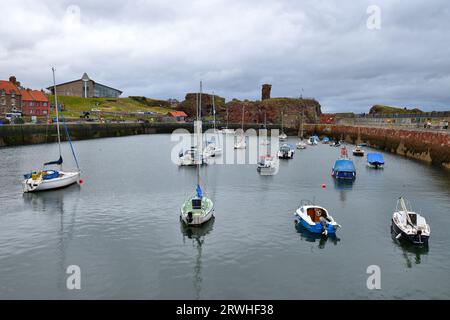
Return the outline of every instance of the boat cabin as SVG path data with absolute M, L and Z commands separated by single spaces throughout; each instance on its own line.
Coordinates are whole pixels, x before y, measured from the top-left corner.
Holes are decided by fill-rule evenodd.
M 192 209 L 194 210 L 198 210 L 202 209 L 202 199 L 192 199 Z
M 325 209 L 318 207 L 308 207 L 306 211 L 307 214 L 315 224 L 320 222 L 320 218 L 323 217 L 327 220 L 329 221 L 328 215 Z

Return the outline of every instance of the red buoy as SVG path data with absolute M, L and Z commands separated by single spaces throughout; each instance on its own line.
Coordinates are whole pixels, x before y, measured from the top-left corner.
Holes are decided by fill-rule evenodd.
M 84 180 L 82 179 L 79 180 L 80 185 L 82 185 L 84 182 Z
M 322 189 L 326 189 L 326 184 L 323 184 L 321 185 Z

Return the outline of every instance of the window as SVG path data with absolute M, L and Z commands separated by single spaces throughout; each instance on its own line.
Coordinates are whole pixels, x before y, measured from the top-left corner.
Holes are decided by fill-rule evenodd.
M 15 98 L 15 93 L 13 91 L 11 94 L 11 98 Z
M 32 101 L 30 101 L 29 104 L 30 107 L 34 106 L 34 102 Z
M 33 114 L 33 109 L 30 109 L 30 114 Z
M 43 106 L 46 107 L 48 106 L 48 103 L 47 102 L 43 102 Z
M 43 110 L 43 114 L 46 115 L 47 115 L 47 110 Z

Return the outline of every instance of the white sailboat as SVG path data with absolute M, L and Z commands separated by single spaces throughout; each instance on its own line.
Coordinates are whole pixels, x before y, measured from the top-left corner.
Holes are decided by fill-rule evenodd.
M 226 128 L 223 129 L 222 132 L 227 135 L 232 134 L 234 134 L 234 130 L 233 129 L 229 129 L 228 127 L 229 123 L 229 116 L 228 107 L 226 107 Z
M 61 146 L 58 103 L 55 76 L 55 69 L 52 68 L 53 75 L 54 91 L 55 100 L 56 120 L 58 140 L 59 158 L 58 160 L 44 163 L 43 168 L 38 171 L 34 171 L 28 174 L 25 174 L 22 183 L 24 193 L 58 189 L 66 187 L 75 183 L 80 183 L 80 173 L 81 173 L 69 135 L 66 127 L 66 132 L 69 142 L 77 167 L 77 171 L 63 171 L 63 160 L 61 150 Z M 54 170 L 46 169 L 47 166 L 59 165 L 59 170 Z
M 204 153 L 203 148 L 197 146 L 199 145 L 195 145 L 193 146 L 192 146 L 188 149 L 183 151 L 183 150 L 180 151 L 178 157 L 179 155 L 178 164 L 180 166 L 196 166 L 197 164 L 202 165 L 207 164 L 207 158 Z M 196 99 L 197 97 L 197 106 L 199 103 L 199 99 L 201 99 L 201 93 L 200 96 L 197 93 Z M 195 125 L 195 121 L 194 123 L 194 132 L 196 128 Z
M 215 96 L 213 91 L 212 105 L 213 111 L 213 136 L 211 140 L 210 141 L 206 141 L 206 146 L 204 150 L 204 156 L 207 157 L 211 157 L 220 156 L 222 153 L 222 148 L 220 147 L 218 134 L 219 133 L 216 128 L 216 119 L 215 114 L 216 116 L 215 103 Z
M 242 124 L 241 133 L 239 137 L 237 137 L 238 141 L 237 142 L 234 146 L 235 149 L 246 149 L 246 143 L 244 129 L 244 104 L 242 107 Z
M 283 122 L 284 114 L 282 111 L 281 116 L 281 134 L 279 136 L 279 140 L 282 141 L 286 141 L 288 137 L 287 136 L 284 132 L 284 127 Z
M 203 192 L 201 188 L 200 177 L 200 164 L 198 161 L 196 166 L 197 174 L 197 179 L 196 194 L 185 201 L 181 207 L 181 212 L 180 216 L 182 220 L 185 224 L 193 226 L 197 226 L 201 225 L 209 220 L 213 217 L 214 209 L 214 204 L 212 200 L 203 195 Z M 195 132 L 197 136 L 197 145 L 199 149 L 201 147 L 202 133 L 202 126 L 199 114 L 199 108 L 201 111 L 201 98 L 197 108 L 197 121 L 195 121 Z M 202 89 L 202 84 L 200 81 L 200 96 Z M 197 155 L 201 155 L 198 152 Z

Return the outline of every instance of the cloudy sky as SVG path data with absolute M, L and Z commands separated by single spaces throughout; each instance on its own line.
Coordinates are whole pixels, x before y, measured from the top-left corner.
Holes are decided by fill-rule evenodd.
M 0 0 L 2 11 L 0 22 L 0 80 L 15 75 L 26 87 L 43 88 L 51 84 L 51 66 L 56 66 L 58 82 L 64 82 L 80 78 L 83 72 L 87 72 L 93 80 L 125 91 L 123 96 L 140 95 L 157 98 L 183 98 L 186 92 L 196 91 L 200 79 L 204 82 L 205 91 L 212 91 L 228 99 L 259 99 L 261 83 L 272 83 L 272 96 L 301 96 L 317 98 L 326 112 L 367 112 L 370 105 L 379 104 L 414 107 L 418 106 L 425 110 L 450 110 L 450 7 L 447 0 L 420 1 L 376 0 L 367 1 L 275 0 L 238 1 L 230 0 L 148 0 L 68 1 Z M 376 5 L 380 10 L 380 21 L 374 10 L 370 5 Z

